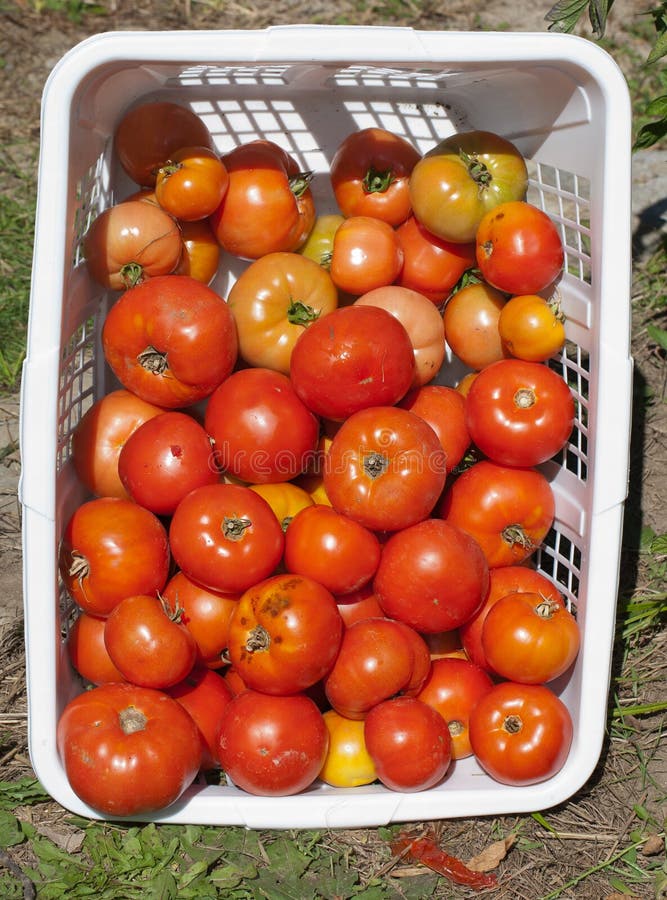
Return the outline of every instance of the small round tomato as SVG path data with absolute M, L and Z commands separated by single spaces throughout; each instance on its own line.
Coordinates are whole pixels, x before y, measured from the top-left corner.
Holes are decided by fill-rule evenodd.
M 81 609 L 93 615 L 106 617 L 124 597 L 137 593 L 154 594 L 165 586 L 169 574 L 170 551 L 165 528 L 154 514 L 131 501 L 118 498 L 98 498 L 84 503 L 76 509 L 66 524 L 59 552 L 60 573 L 67 591 Z
M 393 315 L 405 328 L 410 338 L 415 358 L 415 372 L 412 386 L 421 386 L 431 381 L 438 373 L 445 357 L 445 336 L 443 320 L 437 309 L 424 295 L 410 289 L 396 285 L 389 285 L 365 293 L 355 301 L 355 306 L 374 306 L 384 309 Z
M 330 269 L 334 235 L 340 225 L 345 221 L 345 217 L 339 214 L 324 214 L 317 217 L 305 243 L 297 251 L 302 255 L 310 259 L 326 270 Z
M 476 263 L 475 242 L 457 243 L 443 240 L 432 234 L 412 215 L 395 231 L 403 252 L 403 265 L 395 283 L 421 293 L 437 306 L 444 302 L 466 271 L 473 268 Z
M 393 405 L 405 394 L 412 384 L 415 372 L 414 351 L 410 336 L 399 320 L 387 310 L 375 306 L 354 305 L 339 308 L 313 322 L 299 337 L 292 351 L 290 377 L 296 393 L 314 414 L 340 422 L 357 411 L 372 406 Z
M 189 276 L 206 285 L 210 284 L 217 273 L 220 259 L 220 247 L 207 221 L 180 222 L 183 253 L 174 274 Z
M 331 708 L 322 715 L 329 734 L 329 745 L 324 764 L 319 774 L 320 780 L 334 787 L 354 787 L 372 783 L 377 777 L 374 764 L 366 748 L 364 734 L 364 721 L 348 719 Z
M 525 294 L 511 297 L 504 306 L 498 321 L 499 334 L 505 346 L 511 355 L 520 359 L 535 362 L 544 362 L 560 351 L 564 345 L 566 337 L 564 323 L 565 319 L 558 300 L 545 298 L 535 294 Z
M 292 350 L 299 336 L 317 319 L 337 308 L 338 292 L 327 271 L 312 260 L 298 253 L 279 252 L 266 254 L 254 261 L 242 272 L 229 293 L 228 302 L 237 326 L 240 355 L 250 366 L 265 367 L 289 374 Z
M 565 764 L 572 741 L 573 727 L 571 716 L 565 704 L 544 685 L 525 685 L 504 681 L 496 685 L 482 697 L 470 714 L 470 739 L 475 757 L 485 771 L 498 782 L 510 785 L 528 785 L 538 783 L 555 775 Z
M 379 566 L 374 581 L 374 589 L 385 615 L 406 623 L 421 633 L 433 633 L 454 629 L 472 617 L 482 605 L 488 586 L 488 567 L 482 550 L 474 539 L 460 528 L 442 520 L 430 518 L 394 533 L 384 546 Z
M 306 789 L 315 781 L 325 761 L 329 739 L 323 717 L 313 700 L 302 694 L 286 696 L 271 696 L 252 690 L 246 690 L 234 697 L 223 712 L 220 731 L 218 756 L 222 767 L 235 786 L 252 794 L 270 797 L 292 795 Z
M 494 671 L 488 662 L 482 644 L 482 633 L 484 621 L 491 607 L 501 598 L 508 594 L 523 591 L 538 593 L 541 597 L 552 602 L 563 604 L 563 598 L 557 587 L 543 574 L 525 565 L 508 565 L 490 569 L 489 587 L 483 606 L 472 619 L 462 625 L 459 630 L 461 642 L 469 659 L 488 672 Z
M 106 619 L 90 615 L 81 611 L 69 629 L 66 642 L 68 657 L 73 667 L 81 677 L 95 685 L 114 682 L 124 682 L 125 678 L 112 661 L 104 644 L 104 630 Z
M 111 392 L 98 399 L 81 418 L 72 435 L 72 461 L 77 475 L 85 487 L 94 495 L 129 499 L 129 494 L 123 485 L 118 472 L 118 459 L 125 443 L 138 427 L 150 419 L 164 412 L 162 408 L 143 400 L 124 388 Z
M 125 292 L 111 308 L 104 322 L 102 333 L 103 352 L 109 365 L 122 385 L 148 402 L 170 409 L 189 406 L 208 396 L 231 372 L 237 360 L 238 342 L 234 319 L 225 301 L 209 287 L 188 276 L 170 275 L 153 278 Z
M 217 484 L 194 489 L 178 505 L 171 520 L 169 531 L 170 545 L 175 562 L 190 579 L 215 592 L 230 593 L 241 592 L 271 574 L 281 560 L 284 546 L 284 537 L 280 524 L 266 501 L 248 487 L 232 484 Z
M 489 610 L 485 618 L 482 630 L 482 644 L 488 663 L 497 674 L 511 681 L 528 684 L 542 684 L 551 681 L 566 672 L 574 662 L 578 654 L 580 643 L 580 634 L 576 619 L 562 603 L 531 592 L 515 592 L 502 597 Z
M 490 676 L 481 668 L 469 660 L 452 657 L 444 657 L 433 660 L 429 676 L 416 698 L 437 710 L 447 723 L 451 739 L 452 759 L 462 759 L 472 755 L 472 749 L 469 738 L 469 720 L 471 711 L 477 701 L 491 689 L 493 682 Z
M 215 151 L 205 146 L 189 146 L 179 148 L 159 167 L 156 178 L 155 195 L 160 206 L 177 219 L 185 221 L 194 221 L 206 219 L 218 208 L 228 188 L 229 176 L 224 165 Z
M 233 612 L 240 597 L 240 593 L 226 593 L 210 591 L 194 582 L 182 572 L 176 572 L 170 579 L 162 593 L 163 600 L 174 610 L 179 612 L 181 621 L 194 637 L 198 650 L 198 661 L 210 668 L 217 669 L 226 664 L 226 649 L 228 645 L 229 624 Z
M 327 673 L 336 658 L 344 628 L 334 597 L 324 586 L 308 577 L 288 573 L 274 576 L 256 583 L 242 595 L 230 621 L 228 651 L 232 666 L 248 687 L 271 695 L 296 693 L 311 687 Z
M 56 736 L 57 748 L 72 790 L 85 803 L 105 816 L 131 817 L 159 812 L 175 802 L 192 783 L 201 765 L 201 743 L 197 726 L 184 708 L 164 692 L 127 683 L 113 683 L 96 687 L 77 696 L 67 704 L 58 721 Z
M 480 223 L 476 236 L 476 254 L 478 266 L 485 281 L 499 290 L 513 295 L 538 293 L 553 284 L 562 271 L 564 263 L 564 249 L 558 228 L 547 214 L 537 207 L 524 201 L 505 202 L 486 214 Z
M 324 484 L 327 495 L 335 509 L 374 531 L 398 531 L 424 519 L 430 515 L 444 487 L 446 475 L 445 454 L 435 431 L 420 417 L 408 410 L 397 407 L 385 406 L 361 410 L 348 418 L 341 426 L 332 440 L 325 465 Z
M 571 390 L 563 378 L 545 364 L 515 359 L 505 359 L 489 365 L 482 370 L 471 387 L 466 400 L 466 424 L 473 442 L 479 450 L 492 460 L 503 465 L 526 467 L 536 466 L 555 456 L 567 443 L 575 423 L 575 404 Z
M 319 425 L 316 417 L 302 400 L 295 386 L 287 376 L 274 370 L 259 367 L 239 369 L 226 379 L 210 396 L 205 413 L 205 428 L 213 442 L 218 464 L 228 474 L 247 483 L 272 483 L 290 480 L 305 470 L 316 449 L 319 435 Z
M 503 346 L 498 329 L 499 318 L 505 303 L 505 295 L 482 282 L 469 284 L 455 293 L 446 304 L 443 315 L 445 339 L 452 352 L 467 366 L 474 370 L 479 370 L 493 362 L 504 358 L 510 354 Z
M 309 577 L 319 582 L 334 594 L 339 595 L 354 591 L 371 581 L 379 563 L 381 550 L 379 541 L 375 534 L 354 520 L 326 505 L 311 505 L 298 513 L 292 520 L 285 536 L 284 564 L 287 571 Z
M 552 488 L 545 476 L 538 469 L 501 466 L 489 460 L 479 460 L 459 476 L 446 491 L 437 512 L 447 521 L 469 533 L 482 548 L 490 568 L 521 563 L 535 552 L 546 536 L 555 518 L 555 500 Z
M 141 200 L 122 202 L 105 210 L 94 219 L 83 239 L 83 251 L 87 268 L 92 278 L 100 284 L 115 291 L 123 291 L 148 279 L 173 273 L 179 263 L 183 249 L 181 234 L 177 223 L 165 210 Z
M 451 741 L 447 723 L 437 710 L 415 698 L 400 697 L 389 699 L 378 704 L 367 714 L 364 724 L 364 733 L 367 750 L 374 763 L 378 778 L 389 789 L 397 791 L 422 791 L 435 786 L 444 778 L 451 763 Z
M 401 692 L 412 681 L 415 658 L 413 646 L 400 624 L 387 618 L 381 617 L 360 620 L 350 625 L 344 631 L 340 647 L 333 666 L 324 679 L 324 687 L 327 698 L 332 707 L 345 717 L 353 719 L 362 719 L 370 709 L 380 702 Z
M 337 229 L 334 236 L 330 270 L 331 279 L 338 288 L 353 295 L 358 296 L 376 288 L 392 284 L 400 272 L 403 262 L 403 252 L 395 232 L 391 225 L 379 219 L 368 216 L 354 216 L 346 219 Z
M 252 485 L 248 486 L 268 502 L 279 521 L 284 532 L 286 532 L 293 519 L 302 509 L 312 506 L 315 502 L 309 493 L 303 488 L 291 482 L 280 482 Z
M 330 163 L 330 179 L 337 205 L 345 217 L 360 216 L 371 216 L 386 222 L 393 227 L 400 225 L 410 215 L 409 176 L 421 155 L 406 138 L 382 128 L 368 127 L 349 134 L 339 145 Z
M 197 658 L 197 646 L 194 638 L 180 620 L 180 613 L 171 609 L 163 598 L 153 595 L 133 595 L 123 599 L 112 611 L 106 619 L 104 635 L 105 645 L 111 659 L 127 680 L 140 686 L 159 689 L 167 688 L 183 680 L 193 668 Z
M 316 213 L 310 186 L 312 173 L 300 171 L 295 159 L 275 143 L 267 140 L 253 140 L 236 147 L 221 158 L 229 176 L 229 185 L 221 204 L 211 217 L 211 225 L 221 246 L 230 254 L 247 259 L 255 259 L 274 251 L 295 251 L 304 243 L 315 221 Z
M 133 500 L 158 515 L 168 516 L 172 515 L 181 499 L 192 489 L 219 481 L 219 474 L 213 460 L 213 454 L 209 438 L 205 430 L 191 415 L 176 411 L 168 411 L 150 419 L 133 432 L 124 444 L 118 459 L 118 470 L 122 483 Z
M 410 178 L 410 196 L 414 215 L 428 231 L 448 241 L 464 243 L 474 241 L 479 224 L 486 213 L 506 201 L 523 199 L 526 193 L 528 176 L 524 158 L 515 145 L 501 136 L 487 131 L 474 130 L 451 135 L 441 141 L 416 164 Z
M 158 168 L 169 159 L 174 152 L 185 146 L 205 146 L 214 151 L 216 145 L 204 121 L 189 108 L 169 101 L 154 101 L 144 103 L 131 109 L 122 116 L 114 135 L 114 151 L 121 165 L 131 179 L 141 186 L 155 186 Z
M 398 405 L 421 417 L 436 433 L 445 454 L 446 472 L 450 473 L 462 460 L 470 444 L 470 436 L 465 421 L 465 399 L 456 389 L 443 385 L 424 385 L 408 392 Z
M 231 689 L 221 675 L 205 667 L 195 667 L 184 680 L 167 689 L 167 693 L 184 707 L 198 727 L 201 736 L 202 754 L 201 769 L 205 771 L 219 768 L 218 752 L 221 723 L 223 712 L 234 696 Z

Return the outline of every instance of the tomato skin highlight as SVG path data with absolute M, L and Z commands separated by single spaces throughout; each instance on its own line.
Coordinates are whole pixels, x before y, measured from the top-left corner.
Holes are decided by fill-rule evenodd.
M 286 696 L 269 696 L 253 690 L 246 690 L 234 697 L 223 712 L 219 741 L 219 758 L 222 767 L 236 786 L 252 794 L 271 797 L 292 795 L 304 790 L 316 779 L 324 763 L 329 741 L 328 732 L 321 713 L 310 698 L 302 694 Z
M 568 756 L 573 734 L 573 723 L 567 707 L 549 688 L 542 685 L 523 685 L 505 681 L 495 685 L 475 706 L 470 716 L 470 739 L 475 757 L 487 773 L 498 782 L 515 786 L 535 784 L 554 776 L 563 766 Z
M 56 742 L 70 785 L 79 798 L 103 815 L 128 817 L 162 810 L 178 799 L 192 782 L 201 765 L 201 743 L 196 724 L 186 710 L 164 692 L 125 683 L 100 686 L 79 695 L 67 704 L 58 721 Z

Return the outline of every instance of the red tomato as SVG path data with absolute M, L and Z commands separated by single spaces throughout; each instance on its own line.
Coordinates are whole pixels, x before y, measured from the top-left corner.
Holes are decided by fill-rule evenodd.
M 515 592 L 500 598 L 487 613 L 482 630 L 482 645 L 489 664 L 495 672 L 508 680 L 528 684 L 542 684 L 551 681 L 566 672 L 574 662 L 578 654 L 580 643 L 580 635 L 576 619 L 561 602 L 548 599 L 537 593 L 525 592 Z
M 344 595 L 336 595 L 337 605 L 345 626 L 349 627 L 352 623 L 361 619 L 373 617 L 383 617 L 383 612 L 378 602 L 371 581 L 361 588 Z
M 476 254 L 478 266 L 485 281 L 500 290 L 513 295 L 538 293 L 551 285 L 561 273 L 564 265 L 564 250 L 559 231 L 549 216 L 536 206 L 522 201 L 503 203 L 485 215 L 479 225 L 476 237 Z
M 118 470 L 122 483 L 133 500 L 158 515 L 171 516 L 181 499 L 194 488 L 219 482 L 219 473 L 214 463 L 211 445 L 206 431 L 192 416 L 178 411 L 168 411 L 152 418 L 139 427 L 125 442 L 118 459 Z
M 76 509 L 68 521 L 64 531 L 59 554 L 60 573 L 67 590 L 79 607 L 93 615 L 106 617 L 123 598 L 138 593 L 155 594 L 165 586 L 168 576 L 170 561 L 170 551 L 165 528 L 154 514 L 130 501 L 117 498 L 98 498 L 84 503 Z
M 565 319 L 558 300 L 554 299 L 547 299 L 535 294 L 512 296 L 504 306 L 498 321 L 499 334 L 504 345 L 512 356 L 534 362 L 544 362 L 560 351 L 565 343 L 566 337 L 564 323 Z
M 474 444 L 490 459 L 503 465 L 526 467 L 539 465 L 557 454 L 567 443 L 575 423 L 575 404 L 571 390 L 563 378 L 545 364 L 507 358 L 484 368 L 472 384 L 466 400 L 466 423 Z
M 217 273 L 220 257 L 220 247 L 207 221 L 196 221 L 194 222 L 180 222 L 181 234 L 183 245 L 183 253 L 174 274 L 187 275 L 204 284 L 209 285 Z
M 398 405 L 417 415 L 433 428 L 445 453 L 446 472 L 450 473 L 462 460 L 471 442 L 465 419 L 465 400 L 462 394 L 455 389 L 444 385 L 424 385 L 408 392 Z
M 375 534 L 354 520 L 325 505 L 312 505 L 301 510 L 292 520 L 286 532 L 285 540 L 284 563 L 287 571 L 307 576 L 319 582 L 335 595 L 345 594 L 357 590 L 372 580 L 379 563 L 381 550 L 379 541 Z
M 374 531 L 397 531 L 424 519 L 431 513 L 444 487 L 446 472 L 445 456 L 435 431 L 422 419 L 410 411 L 396 407 L 372 407 L 353 414 L 344 422 L 332 440 L 325 465 L 324 486 L 331 503 L 335 509 Z
M 168 688 L 167 693 L 184 707 L 198 727 L 201 739 L 202 770 L 210 770 L 219 767 L 218 758 L 220 731 L 223 712 L 234 696 L 231 689 L 221 675 L 206 668 L 197 667 L 182 681 L 172 687 Z
M 376 704 L 401 692 L 412 682 L 415 659 L 412 641 L 407 637 L 400 623 L 383 617 L 363 619 L 352 624 L 344 630 L 339 651 L 332 668 L 324 679 L 326 697 L 333 708 L 346 718 L 361 719 Z
M 535 469 L 502 466 L 488 460 L 479 460 L 459 476 L 446 491 L 437 511 L 445 520 L 469 533 L 480 544 L 490 568 L 517 564 L 531 556 L 543 541 L 553 523 L 555 512 L 555 500 L 551 486 L 543 474 Z
M 191 672 L 197 657 L 197 646 L 193 636 L 180 621 L 180 614 L 171 609 L 161 597 L 143 594 L 126 597 L 113 609 L 106 620 L 104 636 L 105 645 L 111 659 L 128 681 L 140 686 L 159 689 L 167 688 L 183 680 Z
M 432 380 L 438 373 L 445 357 L 445 339 L 443 319 L 434 305 L 420 293 L 397 285 L 390 285 L 367 292 L 355 301 L 355 306 L 376 306 L 389 312 L 404 326 L 410 338 L 414 353 L 415 367 L 413 386 L 421 386 Z
M 248 487 L 231 484 L 217 484 L 194 489 L 178 505 L 170 522 L 169 539 L 174 560 L 188 578 L 215 592 L 241 592 L 271 574 L 281 560 L 284 547 L 284 536 L 280 524 L 267 502 Z
M 223 712 L 219 742 L 219 758 L 223 769 L 236 786 L 250 793 L 269 797 L 292 795 L 304 790 L 315 781 L 325 761 L 329 741 L 328 732 L 321 713 L 314 702 L 302 693 L 289 696 L 269 696 L 253 690 L 247 690 L 234 697 Z
M 292 351 L 290 375 L 295 390 L 304 403 L 317 415 L 330 419 L 341 421 L 359 410 L 372 406 L 393 405 L 405 394 L 412 384 L 415 372 L 414 351 L 409 334 L 399 320 L 386 310 L 371 306 L 353 306 L 340 308 L 316 320 L 299 337 Z
M 188 146 L 177 149 L 159 168 L 156 176 L 155 195 L 160 206 L 176 218 L 185 221 L 203 220 L 212 214 L 221 203 L 228 188 L 229 176 L 225 167 L 215 151 L 205 146 Z
M 223 656 L 228 645 L 229 623 L 241 593 L 223 593 L 210 591 L 195 583 L 182 572 L 177 572 L 170 578 L 161 595 L 171 608 L 180 612 L 181 621 L 194 637 L 198 648 L 198 658 L 201 663 L 212 669 L 221 668 L 227 660 Z
M 276 483 L 290 480 L 305 470 L 316 449 L 319 436 L 319 425 L 315 416 L 303 402 L 290 379 L 279 372 L 264 368 L 248 368 L 236 371 L 213 392 L 207 404 L 205 415 L 205 428 L 214 443 L 217 462 L 225 472 L 245 482 L 256 483 Z
M 111 660 L 104 644 L 104 630 L 106 619 L 99 617 L 93 616 L 81 611 L 70 628 L 67 637 L 66 645 L 69 659 L 73 667 L 81 677 L 95 685 L 114 682 L 121 682 L 126 680 Z
M 211 225 L 222 247 L 229 253 L 242 258 L 255 259 L 274 251 L 295 251 L 304 243 L 315 221 L 316 214 L 310 187 L 311 173 L 300 172 L 297 162 L 278 145 L 268 140 L 254 140 L 236 147 L 221 158 L 229 176 L 229 185 L 221 204 L 211 217 Z
M 450 298 L 444 309 L 443 318 L 446 342 L 456 357 L 473 370 L 479 370 L 490 364 L 509 355 L 500 338 L 498 327 L 500 315 L 506 301 L 504 294 L 482 282 L 469 284 L 458 291 Z
M 164 809 L 177 800 L 194 779 L 201 764 L 201 745 L 197 726 L 184 708 L 164 692 L 125 683 L 101 685 L 79 695 L 67 704 L 57 724 L 57 747 L 72 789 L 83 802 L 104 815 L 129 817 L 153 813 Z
M 421 155 L 406 139 L 383 128 L 369 127 L 349 134 L 339 145 L 330 163 L 330 179 L 337 204 L 344 216 L 370 216 L 384 221 L 393 226 L 399 226 L 410 215 L 409 176 Z
M 129 391 L 121 389 L 113 391 L 97 400 L 85 413 L 74 430 L 72 437 L 72 461 L 77 475 L 85 487 L 94 495 L 130 499 L 128 494 L 120 479 L 118 471 L 118 459 L 125 442 L 136 429 L 151 418 L 165 412 L 162 408 L 146 402 Z
M 441 715 L 432 707 L 415 698 L 399 697 L 383 701 L 370 710 L 365 718 L 364 733 L 367 750 L 373 761 L 379 780 L 389 789 L 397 791 L 422 791 L 435 786 L 444 779 L 451 762 L 451 741 L 447 724 Z
M 478 225 L 486 213 L 505 201 L 522 200 L 526 193 L 528 176 L 525 161 L 516 146 L 501 136 L 487 131 L 473 130 L 452 135 L 442 140 L 417 163 L 410 178 L 410 194 L 414 215 L 428 231 L 448 241 L 464 243 L 474 241 Z
M 421 293 L 436 305 L 440 305 L 446 299 L 466 271 L 474 267 L 476 263 L 475 242 L 455 243 L 441 239 L 431 233 L 412 215 L 395 231 L 403 253 L 403 265 L 395 283 Z
M 524 565 L 508 565 L 490 569 L 489 588 L 482 608 L 467 622 L 462 625 L 459 630 L 461 641 L 467 655 L 471 660 L 486 671 L 494 672 L 489 664 L 482 645 L 482 632 L 484 621 L 491 607 L 502 597 L 508 594 L 520 591 L 534 592 L 548 600 L 563 604 L 562 595 L 553 583 L 543 574 Z
M 88 271 L 94 280 L 105 287 L 118 291 L 122 291 L 153 277 L 167 275 L 173 272 L 179 263 L 183 248 L 180 230 L 177 223 L 167 212 L 156 206 L 140 200 L 120 203 L 103 211 L 92 223 L 83 239 L 83 250 Z
M 204 146 L 215 149 L 214 141 L 205 123 L 189 108 L 167 101 L 154 101 L 141 104 L 124 114 L 114 133 L 114 151 L 122 167 L 137 184 L 144 186 L 153 186 L 160 166 L 168 160 L 175 151 L 187 146 Z
M 374 580 L 374 587 L 379 603 L 387 616 L 405 622 L 421 633 L 435 633 L 456 628 L 472 617 L 482 605 L 488 586 L 488 567 L 482 550 L 474 539 L 461 529 L 440 519 L 427 519 L 393 534 L 383 548 L 381 560 Z
M 397 278 L 403 263 L 403 252 L 395 232 L 391 225 L 377 218 L 359 215 L 348 218 L 339 226 L 334 235 L 330 271 L 333 282 L 341 290 L 357 296 L 379 287 L 389 285 Z
M 446 720 L 451 739 L 452 758 L 461 759 L 473 755 L 469 737 L 469 720 L 471 711 L 477 701 L 491 689 L 493 682 L 490 676 L 481 668 L 469 660 L 451 657 L 442 657 L 432 661 L 430 673 L 417 698 L 435 709 Z
M 470 717 L 470 739 L 475 757 L 488 774 L 498 782 L 511 785 L 530 785 L 546 780 L 560 771 L 566 761 L 572 740 L 573 726 L 570 714 L 564 703 L 544 685 L 523 685 L 505 681 L 494 686 L 475 706 Z
M 289 375 L 292 350 L 298 338 L 311 323 L 335 309 L 338 303 L 338 292 L 327 271 L 312 260 L 298 253 L 275 252 L 267 254 L 252 262 L 241 274 L 229 293 L 228 303 L 237 325 L 240 354 L 249 365 L 269 368 Z
M 171 275 L 152 279 L 125 292 L 111 308 L 105 320 L 102 332 L 102 341 L 105 358 L 121 384 L 145 400 L 166 408 L 186 407 L 208 396 L 231 372 L 237 360 L 238 344 L 234 319 L 225 301 L 209 287 L 188 276 Z
M 228 648 L 231 664 L 247 686 L 271 695 L 296 693 L 311 687 L 327 673 L 336 658 L 344 628 L 334 597 L 325 587 L 308 577 L 289 574 L 273 576 L 252 586 L 241 597 L 230 622 Z
M 431 656 L 429 647 L 424 637 L 413 628 L 401 621 L 395 620 L 402 630 L 404 636 L 410 645 L 413 652 L 413 658 L 412 673 L 410 679 L 401 691 L 401 696 L 416 696 L 422 688 L 431 670 Z

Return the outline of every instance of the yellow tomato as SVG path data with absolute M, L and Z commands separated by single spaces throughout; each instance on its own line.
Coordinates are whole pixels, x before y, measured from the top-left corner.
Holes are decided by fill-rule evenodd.
M 377 777 L 374 764 L 366 748 L 364 736 L 364 721 L 347 719 L 334 710 L 328 710 L 323 716 L 329 735 L 329 749 L 319 776 L 322 781 L 334 787 L 353 787 L 372 783 Z
M 301 509 L 313 505 L 314 501 L 308 492 L 292 482 L 284 482 L 282 483 L 271 483 L 250 485 L 250 488 L 264 498 L 272 509 L 281 524 L 284 532 L 288 526 L 290 521 Z
M 498 322 L 499 333 L 505 347 L 514 357 L 533 362 L 544 362 L 561 350 L 566 340 L 563 314 L 557 299 L 546 299 L 538 295 L 518 295 L 510 298 L 501 310 Z
M 332 441 L 331 437 L 324 435 L 320 438 L 317 446 L 314 459 L 312 464 L 305 473 L 301 475 L 296 479 L 296 483 L 310 495 L 313 503 L 332 506 L 324 487 L 323 480 L 325 459 Z
M 309 236 L 298 252 L 314 261 L 319 265 L 328 270 L 330 266 L 334 236 L 338 227 L 345 221 L 345 217 L 339 214 L 326 214 L 317 217 Z

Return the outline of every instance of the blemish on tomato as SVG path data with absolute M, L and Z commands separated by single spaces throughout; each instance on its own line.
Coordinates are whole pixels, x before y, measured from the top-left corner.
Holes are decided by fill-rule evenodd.
M 173 457 L 178 458 L 182 457 L 183 454 L 182 447 L 178 445 L 173 445 L 170 447 L 170 451 Z

